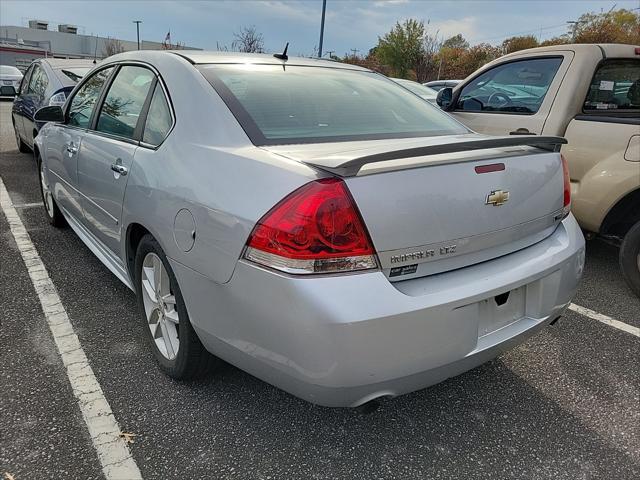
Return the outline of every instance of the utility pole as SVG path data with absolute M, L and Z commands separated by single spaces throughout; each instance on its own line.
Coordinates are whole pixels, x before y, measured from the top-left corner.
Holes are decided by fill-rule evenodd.
M 142 21 L 138 20 L 136 20 L 132 22 L 136 24 L 137 36 L 137 49 L 140 50 L 140 43 L 139 26 L 141 22 L 142 24 Z
M 318 58 L 322 58 L 323 41 L 324 31 L 325 18 L 326 8 L 326 0 L 323 0 L 321 23 L 320 38 L 319 43 Z
M 329 58 L 333 58 L 332 57 L 335 52 L 335 50 L 329 50 L 325 53 L 327 54 Z
M 356 58 L 357 51 L 358 52 L 360 51 L 357 49 L 350 49 L 353 53 L 353 58 Z

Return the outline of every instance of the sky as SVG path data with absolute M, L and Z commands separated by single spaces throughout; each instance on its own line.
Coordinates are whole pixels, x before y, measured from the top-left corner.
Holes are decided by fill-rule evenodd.
M 276 1 L 218 0 L 201 1 L 191 0 L 175 1 L 165 0 L 65 0 L 31 1 L 0 0 L 0 25 L 26 26 L 29 19 L 47 20 L 52 24 L 65 23 L 78 25 L 80 33 L 136 40 L 135 20 L 141 20 L 141 39 L 162 42 L 170 30 L 172 42 L 207 49 L 216 49 L 218 45 L 232 46 L 233 34 L 243 26 L 254 26 L 263 35 L 266 51 L 281 51 L 285 43 L 290 42 L 289 52 L 298 55 L 312 55 L 319 42 L 322 0 Z M 445 39 L 461 32 L 472 44 L 483 42 L 497 44 L 509 36 L 531 34 L 544 39 L 567 32 L 566 21 L 577 19 L 582 13 L 607 11 L 613 7 L 633 9 L 640 6 L 639 0 L 461 0 L 451 1 L 429 0 L 327 0 L 324 43 L 324 52 L 333 51 L 340 56 L 355 49 L 359 55 L 365 54 L 398 21 L 413 17 L 429 23 L 429 30 Z

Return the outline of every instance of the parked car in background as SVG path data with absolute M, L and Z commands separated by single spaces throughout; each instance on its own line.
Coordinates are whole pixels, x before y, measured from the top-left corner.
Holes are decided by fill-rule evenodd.
M 406 88 L 415 94 L 435 105 L 436 105 L 436 99 L 437 93 L 436 91 L 417 82 L 405 79 L 395 78 L 390 78 L 395 82 Z
M 453 88 L 459 84 L 463 80 L 437 80 L 428 82 L 422 84 L 436 91 L 436 92 L 446 87 Z
M 623 275 L 632 290 L 640 296 L 640 46 L 613 44 L 594 45 L 564 45 L 523 50 L 500 58 L 482 67 L 454 89 L 441 90 L 438 96 L 441 107 L 475 131 L 493 135 L 518 134 L 555 135 L 566 137 L 569 143 L 561 148 L 567 160 L 571 176 L 572 210 L 581 226 L 590 236 L 598 235 L 620 246 L 619 260 Z
M 162 370 L 178 379 L 199 374 L 213 362 L 207 351 L 295 395 L 326 406 L 357 406 L 380 397 L 394 396 L 428 386 L 481 364 L 557 319 L 573 299 L 584 264 L 584 237 L 570 212 L 569 181 L 558 147 L 565 140 L 555 137 L 490 137 L 473 132 L 397 84 L 367 69 L 337 62 L 295 57 L 183 50 L 174 52 L 139 51 L 113 55 L 84 78 L 64 105 L 42 108 L 35 118 L 46 123 L 36 138 L 36 154 L 46 215 L 54 226 L 66 220 L 93 252 L 123 283 L 137 292 L 140 317 L 150 348 Z
M 4 65 L 0 65 L 0 87 L 14 87 L 14 92 L 12 95 L 10 90 L 6 89 L 0 92 L 0 96 L 7 97 L 13 97 L 18 89 L 23 76 L 19 69 L 13 66 Z
M 49 58 L 35 60 L 26 71 L 23 79 L 17 90 L 12 110 L 12 120 L 18 147 L 21 152 L 29 152 L 33 147 L 33 140 L 41 126 L 34 121 L 34 114 L 41 107 L 51 105 L 63 105 L 67 96 L 73 89 L 78 81 L 95 65 L 93 60 L 73 59 L 58 59 Z

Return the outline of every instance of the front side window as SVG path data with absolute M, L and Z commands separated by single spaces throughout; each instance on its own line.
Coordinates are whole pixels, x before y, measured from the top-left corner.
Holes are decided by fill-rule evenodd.
M 35 65 L 30 81 L 29 86 L 29 93 L 33 94 L 39 97 L 43 97 L 49 82 L 45 72 L 39 65 Z
M 499 65 L 481 74 L 462 89 L 455 110 L 478 112 L 496 112 L 534 114 L 538 111 L 553 80 L 563 60 L 562 56 L 555 58 L 542 58 L 517 61 Z
M 96 130 L 102 132 L 127 138 L 133 138 L 136 126 L 145 101 L 155 76 L 150 70 L 142 67 L 126 65 L 121 68 L 110 87 L 100 111 Z
M 200 71 L 221 96 L 255 145 L 399 138 L 469 133 L 467 129 L 441 111 L 385 77 L 371 72 L 346 69 L 291 65 L 238 64 L 234 65 L 202 65 Z
M 172 125 L 172 118 L 170 108 L 160 85 L 157 83 L 150 105 L 146 120 L 142 141 L 150 145 L 156 146 L 163 142 L 170 130 Z
M 74 96 L 71 102 L 68 112 L 68 124 L 74 126 L 84 128 L 88 128 L 94 108 L 105 83 L 113 71 L 114 67 L 110 67 L 99 71 L 92 75 L 80 88 Z
M 583 108 L 583 112 L 601 115 L 632 114 L 637 115 L 640 110 L 640 60 L 632 59 L 612 59 L 604 62 L 598 67 L 591 82 Z

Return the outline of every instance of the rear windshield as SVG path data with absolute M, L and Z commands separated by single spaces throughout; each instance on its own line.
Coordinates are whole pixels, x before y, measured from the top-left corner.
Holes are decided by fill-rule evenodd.
M 199 69 L 226 103 L 254 144 L 258 145 L 417 137 L 468 133 L 467 129 L 434 106 L 430 105 L 387 78 L 375 73 L 336 68 L 247 64 L 228 65 L 203 65 Z
M 18 68 L 12 66 L 0 65 L 0 75 L 22 75 L 22 74 Z
M 85 76 L 90 69 L 88 66 L 87 68 L 81 67 L 72 67 L 70 68 L 63 68 L 58 70 L 63 76 L 61 79 L 65 85 L 71 85 L 76 83 Z

